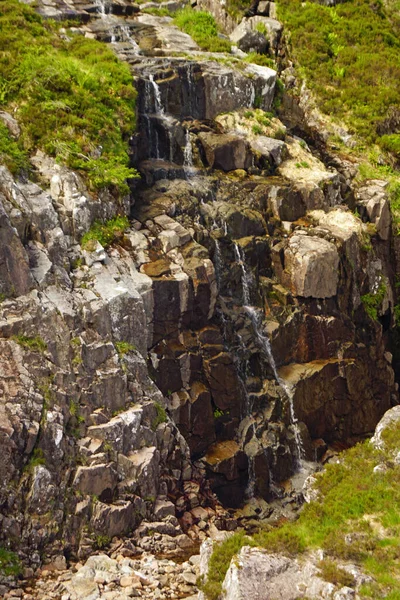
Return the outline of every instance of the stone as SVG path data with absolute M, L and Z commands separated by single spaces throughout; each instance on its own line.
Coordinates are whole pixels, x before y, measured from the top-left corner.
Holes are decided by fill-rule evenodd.
M 294 295 L 303 297 L 328 298 L 337 295 L 339 256 L 335 245 L 323 239 L 305 235 L 293 234 L 288 241 L 273 247 L 273 259 L 276 270 L 282 284 L 290 289 Z
M 250 141 L 252 151 L 256 154 L 259 154 L 268 158 L 270 162 L 276 166 L 280 165 L 285 156 L 286 150 L 286 144 L 282 141 L 261 135 Z
M 283 29 L 281 23 L 275 19 L 268 17 L 258 15 L 248 18 L 244 18 L 234 31 L 229 35 L 232 42 L 237 44 L 240 49 L 248 51 L 241 47 L 242 40 L 246 40 L 246 32 L 258 32 L 257 27 L 263 27 L 265 31 L 264 39 L 267 38 L 270 47 L 274 50 L 277 48 L 281 35 Z
M 94 506 L 91 521 L 91 525 L 94 531 L 110 538 L 127 534 L 132 530 L 138 519 L 137 518 L 135 508 L 132 502 L 119 500 L 116 504 L 105 504 L 101 502 L 96 502 Z
M 317 576 L 318 570 L 310 561 L 306 561 L 302 564 L 292 559 L 274 554 L 269 554 L 265 551 L 257 548 L 252 548 L 245 546 L 241 550 L 237 557 L 233 558 L 224 580 L 222 598 L 224 600 L 245 600 L 251 597 L 266 600 L 270 598 L 278 598 L 282 600 L 296 600 L 300 597 L 321 598 L 327 598 L 331 596 L 335 589 L 333 584 L 325 582 Z
M 370 441 L 375 447 L 379 449 L 383 449 L 385 444 L 382 438 L 382 434 L 387 428 L 400 421 L 400 406 L 394 406 L 385 413 L 377 425 L 373 436 Z
M 77 469 L 73 484 L 75 487 L 83 493 L 100 496 L 105 493 L 113 494 L 112 493 L 117 484 L 118 479 L 116 470 L 110 462 L 109 464 L 102 464 L 91 466 L 79 466 Z
M 224 171 L 232 171 L 238 169 L 248 169 L 251 165 L 251 157 L 248 142 L 237 136 L 230 134 L 226 134 L 200 133 L 198 137 L 203 147 L 208 165 L 213 168 L 220 169 Z
M 18 139 L 21 133 L 20 128 L 17 121 L 8 113 L 4 111 L 0 110 L 0 120 L 7 128 L 10 134 L 13 138 Z
M 386 190 L 388 185 L 387 181 L 377 180 L 368 180 L 367 182 L 359 186 L 356 192 L 357 207 L 362 217 L 365 214 L 370 222 L 375 224 L 378 235 L 383 240 L 388 240 L 391 230 L 391 216 L 388 195 Z
M 252 52 L 256 52 L 260 54 L 264 54 L 267 50 L 268 46 L 268 42 L 266 38 L 263 34 L 256 30 L 244 29 L 239 32 L 231 34 L 231 38 L 236 44 L 239 49 L 247 53 Z

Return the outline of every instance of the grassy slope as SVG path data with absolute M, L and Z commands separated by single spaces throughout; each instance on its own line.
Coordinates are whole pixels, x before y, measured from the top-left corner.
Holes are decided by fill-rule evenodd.
M 319 500 L 305 506 L 297 521 L 269 531 L 261 531 L 251 539 L 239 532 L 217 547 L 210 561 L 209 580 L 203 587 L 209 599 L 216 600 L 221 589 L 221 585 L 232 556 L 245 544 L 261 546 L 272 552 L 276 551 L 292 555 L 317 547 L 323 548 L 329 558 L 321 564 L 321 572 L 337 571 L 333 562 L 338 559 L 356 562 L 375 579 L 374 583 L 364 586 L 361 593 L 363 598 L 400 600 L 400 465 L 393 462 L 393 458 L 400 449 L 400 427 L 385 431 L 386 446 L 384 450 L 376 450 L 368 441 L 364 442 L 345 452 L 340 463 L 328 465 L 324 472 L 318 475 L 317 488 L 320 494 Z M 373 468 L 379 464 L 386 464 L 387 471 L 374 473 Z M 346 533 L 352 536 L 346 540 Z
M 229 40 L 218 38 L 218 28 L 214 18 L 210 13 L 203 11 L 196 11 L 188 6 L 177 12 L 175 16 L 175 23 L 181 30 L 190 35 L 202 50 L 209 52 L 230 52 L 231 46 Z
M 0 107 L 14 114 L 23 130 L 18 144 L 10 138 L 5 127 L 0 125 L 0 157 L 15 172 L 28 165 L 27 156 L 38 148 L 57 158 L 70 167 L 84 171 L 92 188 L 98 189 L 112 184 L 126 192 L 125 178 L 135 176 L 135 170 L 128 168 L 128 138 L 135 128 L 135 100 L 136 94 L 128 66 L 120 62 L 105 44 L 76 35 L 61 36 L 55 23 L 43 20 L 29 7 L 14 0 L 3 0 L 0 4 Z

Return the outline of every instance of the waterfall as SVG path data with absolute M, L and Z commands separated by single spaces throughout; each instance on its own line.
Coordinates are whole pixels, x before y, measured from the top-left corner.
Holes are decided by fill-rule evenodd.
M 252 279 L 251 275 L 246 268 L 244 257 L 237 243 L 234 243 L 234 250 L 236 259 L 241 268 L 242 274 L 243 305 L 252 322 L 255 335 L 259 345 L 265 354 L 272 369 L 277 382 L 284 391 L 288 399 L 291 425 L 292 425 L 295 439 L 297 466 L 301 468 L 303 458 L 305 454 L 298 424 L 298 420 L 295 415 L 293 396 L 293 392 L 290 386 L 279 376 L 269 339 L 263 332 L 261 319 L 259 314 L 254 307 L 250 305 L 250 287 L 252 283 Z
M 266 355 L 277 382 L 284 391 L 288 399 L 289 403 L 290 418 L 294 433 L 295 439 L 297 464 L 300 469 L 304 454 L 304 449 L 298 424 L 298 420 L 295 415 L 293 399 L 293 392 L 290 386 L 279 376 L 271 347 L 269 338 L 263 333 L 261 319 L 255 308 L 251 306 L 245 306 L 245 309 L 252 322 L 256 338 L 260 346 Z
M 214 239 L 215 248 L 214 251 L 214 267 L 215 269 L 218 286 L 219 290 L 221 286 L 222 267 L 223 269 L 222 261 L 222 257 L 219 243 L 217 239 Z
M 101 18 L 105 18 L 105 17 L 107 13 L 106 7 L 107 9 L 107 0 L 96 0 L 96 2 L 95 3 L 98 8 L 98 12 L 101 16 Z
M 184 166 L 189 167 L 193 167 L 193 155 L 191 142 L 190 133 L 188 129 L 187 128 L 185 135 L 184 159 Z
M 235 257 L 237 262 L 240 266 L 242 272 L 242 276 L 241 278 L 242 282 L 243 304 L 245 306 L 250 305 L 250 286 L 252 282 L 252 277 L 247 271 L 244 263 L 244 259 L 242 255 L 241 251 L 237 243 L 235 241 L 234 245 L 234 249 Z
M 130 28 L 126 25 L 121 25 L 120 28 L 122 34 L 125 42 L 125 39 L 132 47 L 135 52 L 139 54 L 140 50 L 139 46 L 133 38 L 132 39 Z
M 164 110 L 162 106 L 160 89 L 158 85 L 154 80 L 154 76 L 151 74 L 149 74 L 149 81 L 153 91 L 154 105 L 156 114 L 163 114 Z

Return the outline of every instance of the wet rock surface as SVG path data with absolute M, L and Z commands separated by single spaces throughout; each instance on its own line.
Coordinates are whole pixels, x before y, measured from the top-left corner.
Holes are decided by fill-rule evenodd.
M 127 196 L 116 199 L 109 190 L 93 196 L 79 176 L 38 152 L 32 160 L 41 184 L 15 180 L 5 167 L 0 168 L 0 310 L 1 386 L 0 415 L 0 502 L 1 544 L 11 544 L 31 573 L 60 557 L 82 562 L 59 576 L 43 575 L 35 587 L 24 581 L 25 600 L 36 598 L 184 598 L 196 594 L 197 558 L 184 562 L 201 541 L 242 525 L 251 529 L 258 520 L 290 518 L 304 501 L 297 481 L 288 482 L 304 459 L 323 459 L 329 443 L 350 441 L 372 432 L 384 412 L 399 401 L 386 341 L 396 296 L 391 251 L 391 223 L 385 186 L 377 180 L 357 185 L 346 168 L 326 166 L 321 155 L 290 130 L 291 121 L 270 113 L 276 88 L 276 71 L 232 59 L 229 64 L 199 52 L 195 43 L 167 19 L 142 13 L 137 5 L 123 0 L 94 6 L 77 2 L 38 2 L 38 10 L 49 18 L 80 18 L 79 32 L 111 44 L 118 56 L 129 63 L 138 93 L 138 126 L 131 139 L 132 161 L 143 175 Z M 107 249 L 99 243 L 83 249 L 79 242 L 94 222 L 123 214 L 130 218 L 129 228 Z M 260 3 L 259 13 L 240 25 L 224 16 L 227 33 L 239 26 L 244 41 L 260 22 L 266 27 L 270 53 L 275 53 L 281 32 L 272 3 Z M 280 588 L 284 571 L 290 571 L 324 595 L 311 567 L 257 553 L 274 590 Z M 242 575 L 233 564 L 226 598 L 241 597 L 233 586 Z M 378 297 L 375 320 L 366 311 L 362 297 Z M 246 590 L 246 596 L 254 595 L 261 580 Z M 99 549 L 112 545 L 108 555 L 98 555 Z M 7 583 L 20 598 L 16 581 Z M 220 503 L 243 512 L 224 511 Z

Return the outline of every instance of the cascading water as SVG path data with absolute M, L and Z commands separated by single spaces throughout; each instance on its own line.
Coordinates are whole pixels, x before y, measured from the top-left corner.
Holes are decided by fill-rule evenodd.
M 161 95 L 160 89 L 157 83 L 155 82 L 153 74 L 149 74 L 149 78 L 150 84 L 153 90 L 154 106 L 154 112 L 157 114 L 163 114 L 164 110 L 162 106 Z
M 132 38 L 131 32 L 130 28 L 126 25 L 121 25 L 119 28 L 121 32 L 123 41 L 127 42 L 131 45 L 133 50 L 138 54 L 140 53 L 140 48 L 136 41 Z
M 184 166 L 189 168 L 193 167 L 193 153 L 192 149 L 190 133 L 188 129 L 187 128 L 185 135 L 184 159 Z
M 245 268 L 244 259 L 237 243 L 235 241 L 234 246 L 234 251 L 236 260 L 240 267 L 242 272 L 242 282 L 243 304 L 245 306 L 250 305 L 250 287 L 252 282 L 252 278 Z
M 289 402 L 290 418 L 294 433 L 296 449 L 297 465 L 300 469 L 304 458 L 304 449 L 298 424 L 298 420 L 295 415 L 292 390 L 288 384 L 279 376 L 269 339 L 266 334 L 263 333 L 260 315 L 254 307 L 250 306 L 245 306 L 245 309 L 252 322 L 255 335 L 258 342 L 267 357 L 277 382 L 283 389 L 287 397 Z
M 297 419 L 295 413 L 293 399 L 293 393 L 289 385 L 279 376 L 269 339 L 262 331 L 262 324 L 260 314 L 254 307 L 250 305 L 250 289 L 252 282 L 252 277 L 247 271 L 244 258 L 238 245 L 234 242 L 234 250 L 236 259 L 242 270 L 242 283 L 243 305 L 252 322 L 255 335 L 259 345 L 265 354 L 272 369 L 277 382 L 284 391 L 288 399 L 289 404 L 290 418 L 294 433 L 296 450 L 296 458 L 297 466 L 300 470 L 305 455 Z

